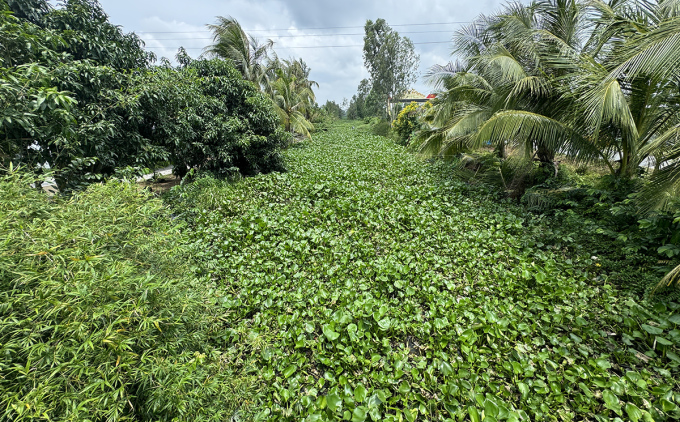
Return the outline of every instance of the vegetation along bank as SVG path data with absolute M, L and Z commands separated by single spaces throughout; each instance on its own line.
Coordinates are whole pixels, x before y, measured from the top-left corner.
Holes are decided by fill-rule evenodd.
M 3 178 L 3 218 L 3 308 L 2 411 L 10 420 L 26 420 L 46 414 L 53 419 L 88 417 L 218 420 L 237 415 L 243 420 L 459 420 L 583 420 L 671 420 L 677 416 L 680 319 L 676 302 L 650 304 L 626 293 L 608 280 L 587 246 L 571 247 L 549 223 L 451 176 L 447 166 L 423 164 L 388 139 L 352 129 L 348 123 L 286 151 L 289 172 L 256 176 L 233 183 L 206 177 L 172 190 L 167 199 L 171 209 L 129 184 L 116 182 L 94 186 L 68 200 L 51 201 L 11 176 Z

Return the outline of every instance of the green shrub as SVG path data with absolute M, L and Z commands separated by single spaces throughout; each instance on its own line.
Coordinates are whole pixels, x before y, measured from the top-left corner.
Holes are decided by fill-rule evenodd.
M 379 122 L 374 123 L 371 129 L 371 132 L 375 135 L 388 137 L 390 130 L 390 123 L 386 121 L 382 120 L 378 121 Z
M 396 119 L 392 123 L 392 127 L 399 136 L 399 143 L 402 145 L 408 145 L 410 142 L 411 135 L 420 128 L 419 118 L 422 110 L 424 109 L 431 108 L 431 103 L 426 103 L 425 106 L 421 107 L 415 102 L 411 102 L 400 111 Z
M 15 17 L 8 11 L 6 0 L 0 0 L 0 110 L 0 172 L 13 161 L 40 172 L 46 162 L 61 192 L 73 191 L 116 174 L 118 168 L 133 167 L 141 171 L 160 162 L 173 162 L 179 175 L 185 174 L 187 166 L 210 171 L 222 176 L 237 173 L 249 175 L 283 169 L 280 151 L 291 138 L 279 128 L 279 121 L 270 101 L 225 60 L 192 60 L 182 51 L 178 54 L 179 68 L 167 66 L 151 67 L 153 55 L 144 51 L 141 39 L 134 34 L 124 34 L 120 28 L 112 24 L 96 0 L 68 0 L 59 8 L 49 8 L 44 0 L 32 0 L 33 6 L 25 4 L 11 9 L 21 12 Z M 36 19 L 26 20 L 28 15 L 35 15 Z
M 0 385 L 0 419 L 8 421 L 49 420 L 228 420 L 240 406 L 243 395 L 252 397 L 254 384 L 249 377 L 233 375 L 238 367 L 230 351 L 224 347 L 231 335 L 225 325 L 226 318 L 215 304 L 218 291 L 208 292 L 209 280 L 197 280 L 190 271 L 190 256 L 180 227 L 174 224 L 161 202 L 141 192 L 136 185 L 117 182 L 90 186 L 85 192 L 67 200 L 49 198 L 28 187 L 29 178 L 12 173 L 0 179 Z
M 134 90 L 139 94 L 140 115 L 137 120 L 139 124 L 135 131 L 150 138 L 153 145 L 161 146 L 167 150 L 178 174 L 183 177 L 187 167 L 210 171 L 219 176 L 238 174 L 251 175 L 285 169 L 280 152 L 289 140 L 289 135 L 279 127 L 279 121 L 269 101 L 228 62 L 223 60 L 193 60 L 185 58 L 186 65 L 180 68 L 161 68 L 140 77 Z

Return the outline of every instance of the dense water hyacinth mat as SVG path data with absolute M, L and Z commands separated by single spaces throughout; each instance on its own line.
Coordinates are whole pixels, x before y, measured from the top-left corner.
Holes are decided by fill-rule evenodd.
M 360 421 L 469 420 L 473 421 L 630 420 L 674 420 L 679 417 L 680 307 L 677 303 L 651 304 L 622 294 L 602 280 L 589 254 L 578 256 L 536 241 L 544 223 L 525 214 L 522 210 L 448 176 L 446 164 L 421 162 L 388 139 L 353 130 L 351 125 L 341 125 L 287 151 L 288 173 L 258 176 L 233 183 L 202 179 L 174 190 L 170 199 L 179 215 L 191 224 L 198 272 L 212 277 L 215 305 L 224 309 L 226 330 L 219 335 L 225 349 L 243 356 L 243 367 L 258 374 L 262 388 L 242 408 L 257 420 Z

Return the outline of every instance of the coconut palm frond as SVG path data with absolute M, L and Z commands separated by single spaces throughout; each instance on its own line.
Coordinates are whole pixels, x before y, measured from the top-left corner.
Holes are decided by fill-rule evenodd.
M 655 287 L 652 292 L 653 293 L 664 287 L 671 287 L 674 283 L 678 286 L 680 286 L 680 265 L 676 267 L 660 280 L 660 281 Z
M 533 151 L 535 145 L 539 143 L 578 160 L 586 161 L 591 160 L 599 155 L 598 150 L 586 139 L 560 121 L 539 114 L 517 110 L 506 110 L 497 113 L 482 125 L 477 133 L 476 143 L 490 142 L 495 144 L 500 142 L 511 141 L 528 155 Z
M 268 68 L 266 64 L 269 60 L 274 42 L 269 40 L 262 44 L 256 39 L 246 34 L 237 20 L 231 17 L 218 16 L 216 24 L 206 25 L 213 33 L 213 44 L 204 49 L 204 54 L 229 60 L 233 63 L 236 69 L 242 74 L 244 79 L 253 82 L 260 90 L 265 81 Z
M 623 57 L 622 63 L 611 73 L 610 78 L 631 78 L 643 75 L 657 75 L 662 78 L 677 78 L 680 74 L 680 16 L 665 21 L 649 32 L 632 37 L 619 51 L 620 57 Z
M 584 92 L 582 96 L 582 100 L 584 105 L 584 120 L 587 126 L 591 129 L 594 142 L 597 142 L 601 135 L 601 131 L 605 125 L 612 125 L 622 132 L 623 136 L 622 140 L 630 151 L 634 151 L 637 147 L 634 141 L 638 139 L 638 133 L 635 121 L 632 115 L 629 105 L 627 96 L 623 92 L 620 83 L 616 80 L 605 80 L 604 82 Z

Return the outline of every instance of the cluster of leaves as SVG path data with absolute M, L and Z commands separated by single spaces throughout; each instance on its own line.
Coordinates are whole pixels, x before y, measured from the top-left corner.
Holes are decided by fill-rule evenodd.
M 422 108 L 415 102 L 411 102 L 399 112 L 396 119 L 392 123 L 392 127 L 399 137 L 400 144 L 405 145 L 409 145 L 411 137 L 421 126 L 420 120 L 421 114 L 431 108 L 431 103 L 427 102 Z
M 256 375 L 241 366 L 243 360 L 236 352 L 221 348 L 226 321 L 224 309 L 216 306 L 209 279 L 196 279 L 190 269 L 190 256 L 182 230 L 161 201 L 150 197 L 133 184 L 116 182 L 94 185 L 69 200 L 54 198 L 28 187 L 31 177 L 11 172 L 0 177 L 0 368 L 0 419 L 7 421 L 64 420 L 110 420 L 114 421 L 199 420 L 224 421 L 234 416 L 258 385 Z M 245 338 L 242 347 L 250 342 Z
M 322 107 L 329 115 L 336 119 L 341 119 L 345 116 L 345 112 L 340 105 L 335 102 L 331 100 L 327 100 L 325 104 Z
M 135 34 L 125 34 L 111 22 L 95 0 L 68 0 L 58 8 L 52 8 L 44 1 L 35 0 L 34 5 L 2 0 L 0 4 L 0 33 L 3 39 L 0 51 L 0 164 L 5 170 L 10 162 L 22 163 L 38 173 L 49 169 L 61 191 L 72 190 L 115 173 L 120 168 L 131 167 L 140 170 L 168 160 L 183 174 L 188 166 L 203 167 L 223 173 L 240 172 L 250 174 L 283 168 L 278 154 L 284 142 L 284 135 L 277 130 L 278 120 L 271 103 L 227 64 L 217 61 L 199 61 L 195 63 L 181 51 L 178 57 L 183 66 L 174 69 L 167 65 L 151 69 L 153 56 L 143 50 L 142 42 Z
M 121 96 L 120 87 L 125 77 L 121 72 L 126 68 L 144 66 L 153 58 L 142 50 L 140 39 L 133 35 L 126 35 L 117 27 L 109 23 L 106 15 L 96 2 L 84 0 L 71 0 L 58 9 L 51 9 L 46 1 L 0 3 L 0 29 L 3 39 L 0 67 L 0 102 L 2 106 L 0 158 L 5 169 L 9 162 L 21 162 L 37 170 L 47 167 L 57 171 L 55 178 L 61 188 L 68 188 L 106 172 L 112 172 L 112 161 L 122 167 L 135 164 L 147 156 L 142 146 L 135 142 L 118 142 L 126 138 L 116 123 L 121 118 L 116 106 Z M 16 10 L 21 19 L 14 16 L 11 10 Z
M 654 305 L 628 296 L 605 281 L 588 245 L 577 251 L 567 251 L 555 240 L 542 244 L 540 234 L 551 228 L 541 219 L 527 216 L 523 209 L 453 179 L 446 165 L 423 165 L 388 139 L 353 130 L 350 122 L 318 137 L 321 142 L 299 144 L 287 152 L 290 170 L 287 174 L 273 173 L 230 183 L 207 178 L 175 189 L 168 197 L 179 216 L 191 225 L 197 265 L 225 289 L 217 304 L 228 312 L 231 325 L 225 337 L 229 346 L 237 348 L 244 332 L 262 340 L 258 353 L 251 355 L 268 387 L 257 397 L 260 409 L 255 419 L 323 421 L 506 420 L 670 420 L 680 417 L 680 356 L 680 306 L 673 302 Z
M 168 152 L 176 174 L 184 176 L 188 168 L 206 170 L 218 176 L 248 175 L 284 170 L 281 151 L 288 143 L 290 136 L 279 127 L 279 121 L 268 99 L 250 83 L 242 79 L 240 74 L 229 62 L 222 60 L 192 60 L 185 56 L 180 60 L 184 63 L 180 68 L 162 67 L 156 68 L 135 78 L 132 90 L 136 93 L 135 101 L 129 109 L 136 112 L 128 121 L 128 129 L 134 122 L 138 125 L 134 131 L 153 145 L 161 147 Z
M 372 90 L 371 84 L 368 79 L 363 79 L 360 83 L 357 89 L 357 93 L 352 98 L 349 103 L 347 111 L 347 118 L 353 120 L 364 119 L 364 120 L 379 116 L 382 117 L 386 115 L 385 108 L 386 104 L 375 91 Z

